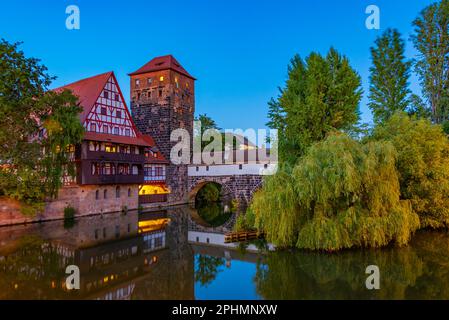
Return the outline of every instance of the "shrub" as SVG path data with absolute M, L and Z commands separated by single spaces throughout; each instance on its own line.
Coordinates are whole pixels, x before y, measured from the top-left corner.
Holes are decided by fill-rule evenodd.
M 386 122 L 374 130 L 371 140 L 381 141 L 385 140 L 391 142 L 397 151 L 397 168 L 399 175 L 401 198 L 410 200 L 413 210 L 419 215 L 421 227 L 429 227 L 436 228 L 449 226 L 449 141 L 439 125 L 433 125 L 429 120 L 421 119 L 412 119 L 403 113 L 397 113 Z

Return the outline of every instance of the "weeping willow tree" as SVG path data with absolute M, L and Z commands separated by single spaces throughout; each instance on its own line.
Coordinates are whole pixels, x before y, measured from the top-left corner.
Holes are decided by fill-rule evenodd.
M 313 145 L 292 170 L 285 169 L 266 180 L 263 188 L 255 194 L 251 208 L 255 215 L 255 227 L 266 232 L 267 240 L 279 247 L 289 247 L 294 246 L 304 249 L 333 251 L 345 248 L 360 247 L 381 247 L 393 242 L 402 245 L 408 243 L 411 235 L 419 226 L 419 220 L 408 201 L 401 201 L 398 175 L 395 167 L 396 151 L 389 142 L 371 142 L 364 145 L 343 134 L 332 134 L 323 141 Z

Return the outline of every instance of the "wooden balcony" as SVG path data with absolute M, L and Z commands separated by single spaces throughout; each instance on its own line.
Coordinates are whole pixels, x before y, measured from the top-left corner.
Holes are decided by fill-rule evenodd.
M 98 151 L 85 151 L 82 156 L 82 160 L 95 160 L 109 162 L 114 162 L 135 163 L 139 163 L 143 164 L 146 158 L 144 154 L 138 154 L 118 153 L 114 153 Z
M 142 184 L 144 180 L 143 173 L 138 175 L 92 175 L 88 174 L 84 175 L 81 184 L 86 185 L 91 185 L 114 184 Z

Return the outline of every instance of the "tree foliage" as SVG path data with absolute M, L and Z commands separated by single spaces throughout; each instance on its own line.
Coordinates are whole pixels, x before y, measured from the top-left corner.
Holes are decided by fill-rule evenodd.
M 395 111 L 399 110 L 404 111 L 408 108 L 410 91 L 408 87 L 408 81 L 410 74 L 411 61 L 406 61 L 404 54 L 404 49 L 405 45 L 399 32 L 394 29 L 387 29 L 375 42 L 375 46 L 371 48 L 372 65 L 370 68 L 370 81 L 369 106 L 373 113 L 375 122 L 380 123 L 390 117 Z
M 304 61 L 297 55 L 292 59 L 288 69 L 288 79 L 277 100 L 272 99 L 269 103 L 269 119 L 268 126 L 279 130 L 279 154 L 282 161 L 294 162 L 306 152 L 307 148 L 315 142 L 324 139 L 329 132 L 336 130 L 353 131 L 359 120 L 359 104 L 362 94 L 360 77 L 351 67 L 347 58 L 339 54 L 335 49 L 331 48 L 328 54 L 324 57 L 317 53 L 312 53 Z
M 54 78 L 48 75 L 46 67 L 40 64 L 40 60 L 25 57 L 24 53 L 19 50 L 19 44 L 11 44 L 2 39 L 0 46 L 0 193 L 17 199 L 37 208 L 46 197 L 55 197 L 61 184 L 61 177 L 65 169 L 71 173 L 75 170 L 69 168 L 71 163 L 65 147 L 76 144 L 81 141 L 84 130 L 79 120 L 80 109 L 77 98 L 67 91 L 59 92 L 48 92 L 48 87 Z
M 335 134 L 312 146 L 291 171 L 281 172 L 267 179 L 263 188 L 255 194 L 251 208 L 256 215 L 255 224 L 258 229 L 266 232 L 267 240 L 282 248 L 295 245 L 299 248 L 316 250 L 320 249 L 332 251 L 351 247 L 382 247 L 393 241 L 401 245 L 408 243 L 412 233 L 418 228 L 419 222 L 408 201 L 401 201 L 398 175 L 395 167 L 396 153 L 393 146 L 386 142 L 371 142 L 364 145 L 343 134 Z
M 425 98 L 427 99 L 432 111 L 433 119 L 436 123 L 440 123 L 448 119 L 449 115 L 449 97 L 448 93 L 449 83 L 449 0 L 442 0 L 427 6 L 413 22 L 414 32 L 412 39 L 414 45 L 419 54 L 416 60 L 415 69 L 419 76 Z
M 413 119 L 402 113 L 397 113 L 391 119 L 375 129 L 372 139 L 380 141 L 385 140 L 391 142 L 397 151 L 397 166 L 401 190 L 401 198 L 410 200 L 414 210 L 420 217 L 422 227 L 449 227 L 449 141 L 439 125 L 433 125 L 429 120 L 421 119 Z

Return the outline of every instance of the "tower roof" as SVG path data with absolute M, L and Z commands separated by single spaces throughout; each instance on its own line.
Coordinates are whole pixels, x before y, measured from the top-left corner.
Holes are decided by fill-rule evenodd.
M 164 56 L 156 57 L 136 71 L 129 74 L 129 76 L 137 75 L 156 71 L 167 70 L 173 70 L 194 80 L 197 80 L 192 76 L 190 75 L 172 55 L 168 55 Z

